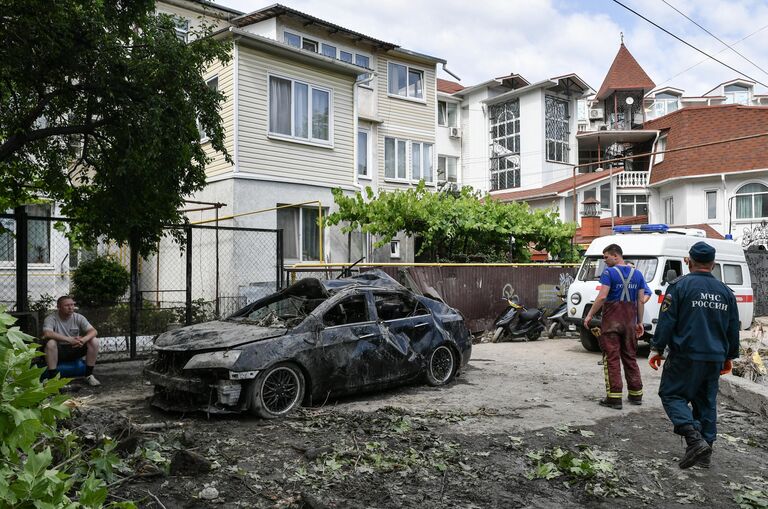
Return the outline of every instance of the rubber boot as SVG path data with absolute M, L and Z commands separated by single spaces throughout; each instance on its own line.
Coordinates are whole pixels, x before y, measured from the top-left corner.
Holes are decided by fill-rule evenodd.
M 679 434 L 683 435 L 687 445 L 686 451 L 679 463 L 680 469 L 686 469 L 696 464 L 699 460 L 705 456 L 711 456 L 712 450 L 705 440 L 701 437 L 700 433 L 691 424 L 680 428 Z

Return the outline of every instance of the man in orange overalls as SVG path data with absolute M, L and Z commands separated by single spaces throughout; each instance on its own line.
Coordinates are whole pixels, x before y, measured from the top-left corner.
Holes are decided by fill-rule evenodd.
M 607 267 L 600 278 L 601 287 L 597 298 L 585 318 L 584 326 L 590 330 L 590 321 L 601 308 L 603 309 L 599 342 L 602 352 L 607 396 L 599 401 L 600 405 L 615 409 L 621 409 L 623 392 L 621 369 L 623 364 L 628 390 L 628 402 L 638 405 L 642 404 L 642 382 L 639 368 L 636 360 L 637 338 L 643 335 L 644 290 L 646 285 L 643 275 L 633 267 L 625 264 L 621 247 L 616 244 L 611 244 L 603 250 L 603 258 Z

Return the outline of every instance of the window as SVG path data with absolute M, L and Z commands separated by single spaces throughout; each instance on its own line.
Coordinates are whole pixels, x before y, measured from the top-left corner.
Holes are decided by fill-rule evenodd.
M 287 259 L 307 261 L 320 259 L 320 228 L 318 224 L 319 214 L 317 207 L 285 207 L 277 210 L 277 228 L 283 230 L 283 256 Z M 327 214 L 327 209 L 323 209 L 323 217 Z
M 730 264 L 723 264 L 723 274 L 724 278 L 723 282 L 726 284 L 738 285 L 742 285 L 743 283 L 742 267 L 740 265 Z
M 490 153 L 490 168 L 491 190 L 514 188 L 520 187 L 520 115 L 519 100 L 515 99 L 504 103 L 490 105 L 488 109 L 491 142 Z
M 747 219 L 768 217 L 768 187 L 759 183 L 753 183 L 742 186 L 736 193 L 736 219 Z
M 330 92 L 304 83 L 288 79 L 270 76 L 269 106 L 269 133 L 303 139 L 324 142 L 330 142 Z
M 563 162 L 567 162 L 569 153 L 569 110 L 567 101 L 551 96 L 545 96 L 545 130 L 547 147 L 546 148 L 546 159 L 550 161 Z
M 398 179 L 407 179 L 407 174 L 406 170 L 407 164 L 407 159 L 406 140 L 385 137 L 385 178 Z
M 749 104 L 749 92 L 748 88 L 740 85 L 726 85 L 724 88 L 724 94 L 726 98 L 725 103 L 728 104 Z
M 458 158 L 456 157 L 439 155 L 438 158 L 438 182 L 457 182 L 457 166 Z
M 619 217 L 627 217 L 641 215 L 647 215 L 648 211 L 647 200 L 647 195 L 619 195 L 618 198 L 617 212 Z
M 369 139 L 370 141 L 369 131 L 365 130 L 359 130 L 358 133 L 357 172 L 358 176 L 365 177 L 370 177 L 369 172 L 369 156 L 370 152 L 369 147 Z
M 353 54 L 349 52 L 341 50 L 339 52 L 339 59 L 345 62 L 352 63 L 353 61 Z
M 455 127 L 457 126 L 458 106 L 457 104 L 444 101 L 438 101 L 438 126 Z
M 390 242 L 390 257 L 393 258 L 400 258 L 400 241 L 398 240 L 393 240 L 391 241 Z
M 651 119 L 660 117 L 679 109 L 679 97 L 673 94 L 667 93 L 660 93 L 655 96 L 651 107 L 647 112 L 648 118 Z
M 658 139 L 655 152 L 658 152 L 655 156 L 655 165 L 664 161 L 665 153 L 667 146 L 667 134 L 662 134 Z
M 576 279 L 583 281 L 598 281 L 605 270 L 606 266 L 603 260 L 602 256 L 588 256 L 585 260 Z M 639 258 L 629 257 L 624 259 L 626 263 L 632 263 L 638 271 L 642 273 L 646 281 L 653 281 L 658 265 L 658 258 Z
M 206 81 L 206 85 L 212 90 L 217 91 L 218 89 L 218 76 L 216 76 Z M 197 124 L 198 130 L 201 140 L 206 141 L 209 139 L 198 119 Z
M 337 48 L 334 46 L 326 43 L 322 43 L 321 48 L 322 46 L 322 54 L 325 56 L 336 59 L 337 54 Z
M 50 263 L 51 233 L 51 221 L 47 218 L 51 218 L 51 206 L 48 204 L 26 205 L 26 212 L 29 217 L 27 224 L 27 234 L 28 238 L 27 253 L 28 263 Z M 5 229 L 0 235 L 0 262 L 15 262 L 15 252 L 16 246 L 14 233 L 15 229 L 15 221 L 11 219 L 0 219 L 0 223 Z M 36 217 L 41 219 L 32 219 Z
M 428 143 L 411 142 L 412 166 L 412 180 L 423 180 L 428 183 L 433 181 L 434 168 L 433 167 L 433 145 Z
M 325 313 L 323 320 L 324 325 L 329 327 L 359 323 L 370 321 L 365 295 L 354 295 L 337 304 Z
M 706 198 L 707 214 L 707 219 L 717 219 L 717 191 L 707 191 L 705 194 Z
M 318 50 L 318 44 L 317 42 L 310 39 L 308 39 L 304 37 L 303 39 L 302 37 L 302 49 L 313 52 L 317 52 Z
M 301 36 L 288 32 L 284 32 L 284 42 L 287 44 L 297 48 L 302 48 L 301 40 Z
M 370 69 L 370 59 L 367 55 L 355 54 L 355 64 L 366 69 Z M 364 73 L 357 79 L 364 81 L 371 77 L 371 73 Z M 366 84 L 368 85 L 363 86 L 370 86 L 370 84 Z
M 424 99 L 423 88 L 423 71 L 411 68 L 407 66 L 390 62 L 388 68 L 388 90 L 389 94 L 416 99 Z
M 584 122 L 586 126 L 586 121 L 588 121 L 589 115 L 589 111 L 588 104 L 586 99 L 581 99 L 577 101 L 577 119 L 580 123 Z
M 605 209 L 609 210 L 612 209 L 611 198 L 612 193 L 611 192 L 611 183 L 605 183 L 600 188 L 600 200 L 599 198 L 601 209 Z
M 378 293 L 373 295 L 378 318 L 385 321 L 394 320 L 429 314 L 425 306 L 409 296 L 398 294 L 386 294 Z
M 674 206 L 673 197 L 668 197 L 664 199 L 664 219 L 665 223 L 669 225 L 674 224 Z

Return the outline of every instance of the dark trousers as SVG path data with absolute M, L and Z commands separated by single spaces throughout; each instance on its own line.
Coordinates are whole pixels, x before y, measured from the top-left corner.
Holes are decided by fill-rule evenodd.
M 635 329 L 637 310 L 637 303 L 625 302 L 606 302 L 602 319 L 601 334 L 598 341 L 603 354 L 603 360 L 607 397 L 621 399 L 623 394 L 622 369 L 623 365 L 629 395 L 635 397 L 642 397 L 642 381 L 640 371 L 636 361 L 637 339 Z
M 716 400 L 719 383 L 720 372 L 723 362 L 695 361 L 672 353 L 664 363 L 659 391 L 659 395 L 666 413 L 673 424 L 675 433 L 680 434 L 681 427 L 692 424 L 701 434 L 704 439 L 711 444 L 716 440 Z

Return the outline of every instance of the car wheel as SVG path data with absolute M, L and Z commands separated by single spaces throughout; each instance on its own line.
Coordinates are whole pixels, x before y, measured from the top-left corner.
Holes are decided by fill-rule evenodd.
M 591 331 L 582 327 L 579 327 L 580 340 L 583 347 L 587 350 L 591 352 L 595 352 L 600 351 L 600 347 L 597 338 L 593 335 Z
M 275 418 L 285 416 L 300 406 L 304 396 L 305 388 L 305 380 L 303 374 L 296 366 L 289 363 L 279 363 L 263 371 L 254 381 L 254 385 L 252 389 L 251 412 L 263 418 Z
M 434 350 L 430 356 L 427 368 L 426 379 L 428 384 L 432 386 L 440 386 L 445 385 L 450 382 L 456 373 L 457 362 L 455 353 L 449 346 L 441 345 Z
M 501 341 L 504 331 L 504 327 L 498 327 L 494 332 L 494 333 L 491 339 L 491 342 L 494 343 Z

